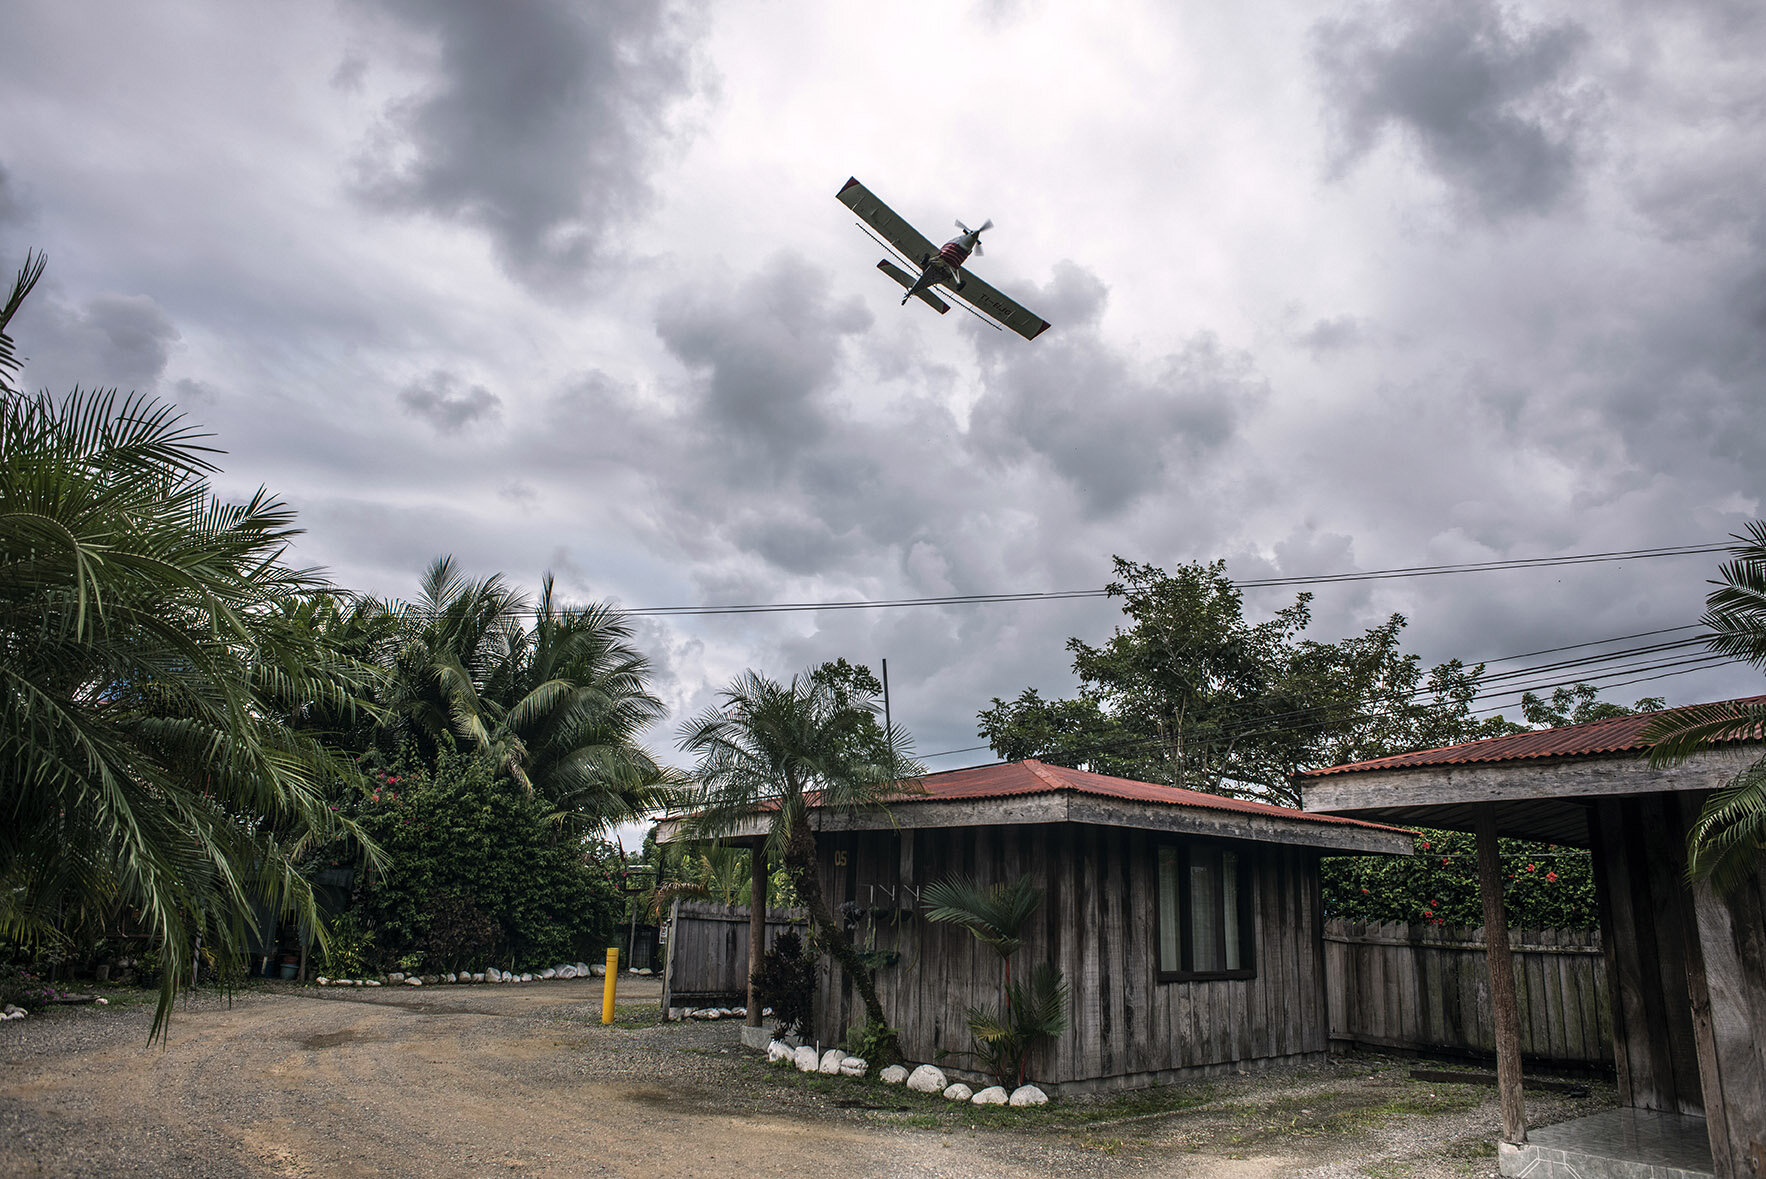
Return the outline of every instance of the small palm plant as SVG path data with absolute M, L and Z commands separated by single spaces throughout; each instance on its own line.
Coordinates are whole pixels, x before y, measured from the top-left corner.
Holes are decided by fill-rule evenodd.
M 1041 904 L 1044 892 L 1026 875 L 1016 880 L 984 886 L 969 878 L 954 876 L 928 886 L 922 895 L 928 920 L 962 925 L 1000 956 L 1005 973 L 1002 1001 L 998 1007 L 977 1005 L 969 1009 L 966 1019 L 985 1069 L 1006 1085 L 1023 1085 L 1028 1054 L 1042 1042 L 1059 1036 L 1065 1029 L 1069 989 L 1059 969 L 1048 963 L 1037 964 L 1027 981 L 1013 979 L 1011 958 L 1022 945 L 1024 928 Z
M 1766 862 L 1766 757 L 1761 757 L 1710 796 L 1687 833 L 1688 876 L 1694 880 L 1709 880 L 1718 891 L 1732 891 Z M 1766 669 L 1766 521 L 1754 521 L 1728 550 L 1732 559 L 1719 568 L 1721 580 L 1707 598 L 1707 610 L 1700 622 L 1709 629 L 1702 639 L 1712 651 Z M 1733 701 L 1682 708 L 1662 713 L 1642 736 L 1652 744 L 1651 763 L 1659 766 L 1678 764 L 1702 749 L 1721 742 L 1758 740 L 1766 725 L 1766 704 Z

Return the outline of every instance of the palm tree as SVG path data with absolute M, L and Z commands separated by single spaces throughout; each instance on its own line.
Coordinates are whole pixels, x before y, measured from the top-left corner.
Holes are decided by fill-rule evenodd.
M 503 647 L 480 695 L 496 718 L 488 743 L 511 773 L 555 805 L 554 819 L 598 831 L 613 823 L 647 813 L 662 801 L 661 790 L 683 784 L 679 775 L 659 763 L 637 743 L 637 736 L 664 715 L 664 704 L 647 689 L 651 666 L 631 643 L 633 631 L 629 617 L 604 602 L 569 608 L 558 603 L 552 575 L 545 575 L 532 626 L 500 632 Z
M 571 608 L 558 602 L 552 577 L 547 575 L 536 607 L 497 574 L 476 582 L 463 577 L 450 556 L 435 560 L 426 572 L 418 603 L 402 612 L 405 634 L 391 660 L 387 735 L 390 742 L 414 741 L 426 759 L 449 737 L 493 758 L 501 771 L 554 804 L 553 820 L 583 836 L 656 806 L 660 789 L 679 784 L 679 778 L 642 748 L 637 736 L 664 713 L 663 704 L 648 691 L 649 663 L 632 645 L 629 618 L 606 603 Z
M 519 592 L 507 586 L 499 574 L 476 582 L 463 576 L 449 555 L 435 559 L 425 572 L 417 602 L 406 610 L 404 632 L 391 661 L 389 692 L 385 702 L 388 715 L 387 734 L 396 745 L 413 740 L 426 761 L 432 761 L 444 738 L 459 737 L 475 748 L 489 749 L 492 723 L 478 690 L 489 676 L 500 651 L 507 649 L 521 625 L 518 615 L 525 605 Z
M 1011 956 L 1022 946 L 1022 929 L 1041 904 L 1044 894 L 1027 874 L 1015 881 L 983 886 L 972 879 L 956 876 L 928 885 L 922 896 L 926 920 L 960 924 L 1000 955 L 1004 965 L 1006 986 L 1011 987 Z
M 868 671 L 839 661 L 807 671 L 782 684 L 753 671 L 745 672 L 721 692 L 721 703 L 682 725 L 681 748 L 697 757 L 696 788 L 687 796 L 689 831 L 702 838 L 724 837 L 762 814 L 768 817 L 767 849 L 756 848 L 754 855 L 779 854 L 820 941 L 859 989 L 870 1026 L 883 1030 L 888 1024 L 871 973 L 829 907 L 821 886 L 815 837 L 808 820 L 811 808 L 833 811 L 885 811 L 887 801 L 903 793 L 902 779 L 923 772 L 907 755 L 905 739 L 877 724 L 873 694 L 878 686 Z M 751 986 L 764 946 L 755 943 L 751 924 Z
M 1687 835 L 1688 878 L 1709 881 L 1721 891 L 1730 891 L 1760 867 L 1766 848 L 1766 757 L 1762 757 L 1709 797 Z M 1766 668 L 1766 520 L 1751 522 L 1729 550 L 1732 559 L 1720 566 L 1718 587 L 1710 593 L 1701 623 L 1709 629 L 1704 641 L 1713 651 Z M 1766 730 L 1766 703 L 1729 702 L 1678 709 L 1661 714 L 1643 735 L 1652 744 L 1651 763 L 1658 765 L 1674 765 L 1715 742 L 1756 739 Z
M 342 717 L 363 706 L 368 670 L 277 620 L 284 602 L 324 588 L 315 577 L 280 563 L 294 524 L 291 511 L 261 491 L 242 506 L 220 502 L 207 486 L 214 450 L 167 405 L 106 392 L 25 396 L 10 388 L 0 402 L 0 821 L 0 935 L 30 948 L 51 945 L 86 914 L 127 908 L 140 916 L 162 954 L 161 992 L 151 1034 L 162 1034 L 176 990 L 189 978 L 197 944 L 242 959 L 259 904 L 270 904 L 313 924 L 315 898 L 296 866 L 315 842 L 358 830 L 336 818 L 324 798 L 357 781 L 352 765 L 282 718 L 309 703 Z M 0 315 L 0 377 L 14 371 L 13 346 L 4 331 L 42 267 L 29 260 Z

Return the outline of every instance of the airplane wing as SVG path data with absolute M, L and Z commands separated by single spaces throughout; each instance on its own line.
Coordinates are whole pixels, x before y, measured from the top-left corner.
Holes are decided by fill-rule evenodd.
M 960 290 L 945 286 L 940 289 L 954 294 L 991 318 L 1027 339 L 1033 339 L 1050 327 L 1049 323 L 991 287 L 965 267 L 962 271 L 963 284 Z
M 936 254 L 938 248 L 892 210 L 854 178 L 849 178 L 837 195 L 837 199 L 850 208 L 865 222 L 914 265 L 921 266 L 928 255 Z

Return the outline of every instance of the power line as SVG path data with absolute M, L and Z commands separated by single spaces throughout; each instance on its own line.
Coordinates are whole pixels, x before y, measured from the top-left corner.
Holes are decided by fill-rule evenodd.
M 1404 567 L 1359 572 L 1238 580 L 1232 583 L 1240 589 L 1332 584 L 1361 581 L 1542 568 L 1707 554 L 1728 551 L 1728 544 L 1704 544 L 1493 561 Z M 912 607 L 997 604 L 1084 599 L 1111 596 L 1109 587 L 1070 590 L 944 595 L 896 599 L 867 599 L 685 606 L 638 607 L 621 611 L 627 615 L 666 617 L 906 608 Z

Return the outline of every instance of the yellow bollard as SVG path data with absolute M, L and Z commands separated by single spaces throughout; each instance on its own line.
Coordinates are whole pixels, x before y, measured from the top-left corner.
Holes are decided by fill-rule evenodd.
M 602 1020 L 603 1025 L 610 1025 L 614 1020 L 619 951 L 616 947 L 607 949 Z

